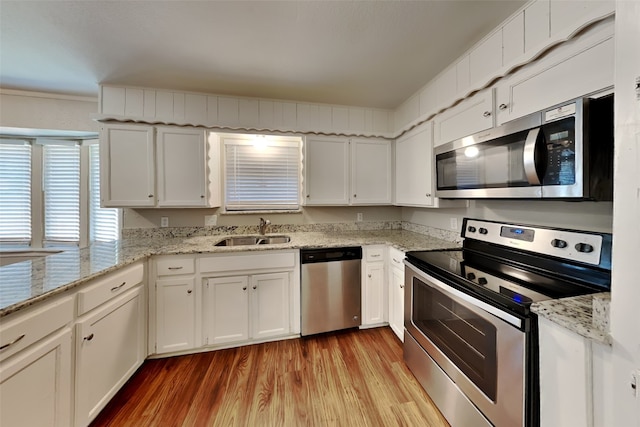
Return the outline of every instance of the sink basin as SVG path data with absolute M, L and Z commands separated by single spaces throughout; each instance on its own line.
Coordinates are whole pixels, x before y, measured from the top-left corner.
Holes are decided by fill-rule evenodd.
M 238 236 L 236 237 L 230 237 L 222 240 L 214 245 L 217 246 L 232 246 L 253 245 L 276 244 L 287 243 L 291 240 L 289 236 Z

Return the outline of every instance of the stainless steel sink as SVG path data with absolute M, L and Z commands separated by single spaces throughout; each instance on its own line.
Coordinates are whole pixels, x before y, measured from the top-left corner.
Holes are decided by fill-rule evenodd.
M 222 240 L 214 245 L 217 246 L 242 246 L 253 245 L 276 244 L 288 243 L 290 240 L 290 236 L 238 236 L 236 237 L 230 237 Z

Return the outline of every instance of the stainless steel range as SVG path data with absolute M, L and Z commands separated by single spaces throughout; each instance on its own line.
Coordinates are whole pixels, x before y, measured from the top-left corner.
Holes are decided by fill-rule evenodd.
M 452 426 L 457 427 L 493 426 L 498 427 L 539 426 L 538 347 L 537 318 L 529 309 L 533 302 L 610 290 L 611 266 L 611 234 L 496 222 L 464 218 L 462 231 L 463 248 L 459 250 L 409 252 L 405 261 L 405 325 L 404 358 L 409 367 Z

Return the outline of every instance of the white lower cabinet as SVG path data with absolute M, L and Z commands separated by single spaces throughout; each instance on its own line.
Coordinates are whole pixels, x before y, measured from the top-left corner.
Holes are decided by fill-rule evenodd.
M 75 392 L 76 399 L 75 412 L 75 426 L 86 426 L 93 420 L 120 388 L 143 362 L 145 358 L 144 319 L 145 310 L 144 297 L 144 288 L 140 286 L 106 303 L 78 319 L 76 326 L 76 339 Z
M 71 329 L 65 328 L 4 362 L 0 363 L 0 426 L 14 427 L 51 426 L 65 427 L 71 425 L 71 360 L 72 338 Z
M 389 324 L 391 328 L 401 341 L 404 341 L 404 294 L 405 290 L 404 275 L 404 266 L 403 262 L 405 255 L 403 251 L 390 247 L 389 252 Z
M 382 245 L 363 246 L 362 281 L 362 326 L 376 326 L 385 323 L 387 320 L 388 307 L 387 306 L 386 287 L 387 281 L 385 275 L 385 251 L 386 247 Z
M 204 298 L 204 326 L 207 336 L 205 343 L 210 344 L 223 344 L 249 340 L 249 276 L 230 276 L 232 277 L 211 278 L 207 280 Z
M 247 276 L 216 277 L 208 279 L 206 285 L 204 307 L 203 311 L 205 320 L 204 330 L 205 336 L 205 344 L 225 344 L 250 340 L 260 340 L 272 337 L 291 334 L 290 319 L 290 283 L 289 274 L 285 272 Z
M 155 308 L 156 318 L 156 353 L 162 353 L 188 350 L 196 347 L 196 317 L 197 313 L 196 306 L 197 297 L 194 275 L 185 277 L 165 278 L 156 280 L 156 304 Z

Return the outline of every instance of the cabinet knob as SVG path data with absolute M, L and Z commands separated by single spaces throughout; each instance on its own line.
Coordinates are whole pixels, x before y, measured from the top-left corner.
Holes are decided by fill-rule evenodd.
M 206 197 L 203 195 L 199 196 L 203 199 Z
M 368 274 L 368 277 L 370 278 L 373 276 L 370 274 Z
M 152 198 L 153 196 L 153 194 L 149 194 L 148 197 L 148 198 Z
M 310 198 L 310 195 L 308 194 L 307 193 L 306 198 Z
M 245 286 L 241 289 L 246 290 L 247 290 L 247 287 Z
M 255 285 L 251 288 L 255 290 L 256 288 L 257 290 L 257 286 Z
M 83 338 L 83 340 L 90 341 L 94 338 L 94 333 L 91 333 L 91 334 Z
M 353 197 L 356 198 L 357 196 L 358 195 L 354 194 Z
M 425 196 L 427 197 L 431 197 L 431 194 L 430 193 L 426 193 Z
M 503 103 L 501 104 L 500 104 L 498 108 L 500 109 L 498 110 L 506 110 L 508 106 L 508 105 Z
M 483 113 L 483 117 L 489 117 L 491 116 L 491 112 L 490 111 L 486 111 Z
M 404 285 L 400 285 L 400 288 L 403 289 L 404 287 Z
M 193 292 L 192 289 L 190 289 L 186 291 L 188 292 L 186 293 L 191 294 Z

